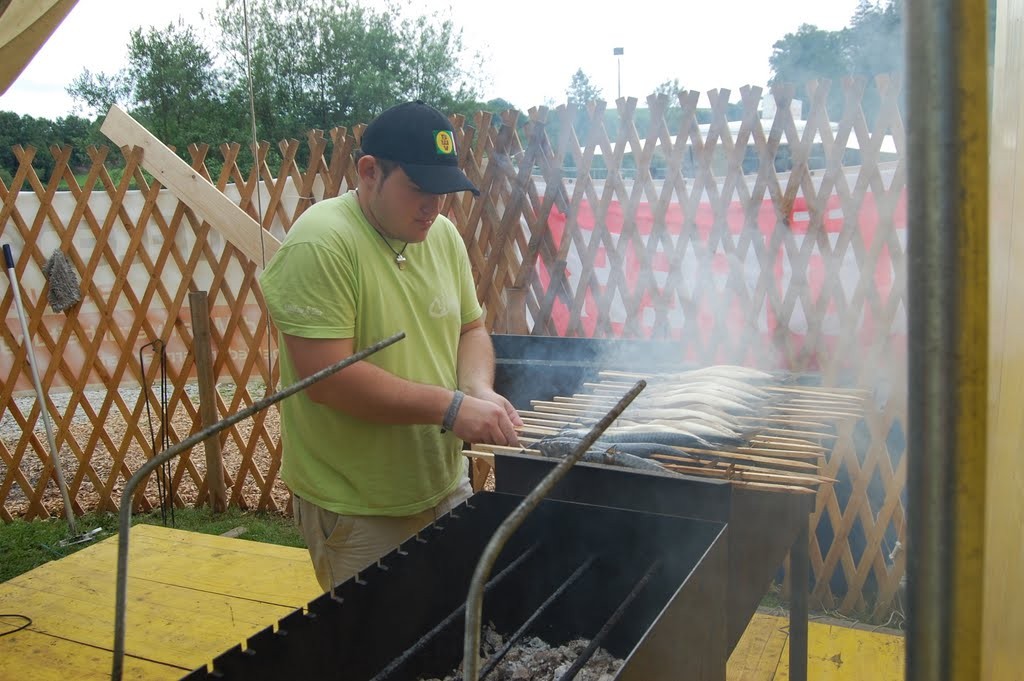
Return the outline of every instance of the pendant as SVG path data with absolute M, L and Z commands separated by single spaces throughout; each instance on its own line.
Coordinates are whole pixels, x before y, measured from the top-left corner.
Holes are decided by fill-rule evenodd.
M 406 259 L 402 254 L 396 254 L 395 261 L 397 265 L 400 270 L 404 270 Z

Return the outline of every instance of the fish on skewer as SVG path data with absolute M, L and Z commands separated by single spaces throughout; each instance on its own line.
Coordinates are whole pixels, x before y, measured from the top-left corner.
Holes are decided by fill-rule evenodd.
M 720 364 L 668 374 L 651 375 L 608 370 L 599 372 L 601 376 L 625 378 L 642 378 L 649 381 L 653 380 L 664 381 L 677 381 L 699 376 L 713 376 L 734 378 L 739 380 L 756 381 L 766 381 L 774 378 L 773 374 L 753 368 L 736 365 Z
M 657 381 L 647 389 L 646 395 L 658 395 L 682 391 L 707 390 L 713 390 L 737 396 L 742 396 L 760 400 L 769 399 L 773 394 L 755 384 L 728 378 L 719 378 L 700 377 L 690 380 L 669 382 L 665 381 Z
M 680 475 L 665 468 L 657 462 L 630 454 L 620 449 L 617 445 L 596 442 L 581 456 L 581 460 L 594 463 L 620 466 L 626 468 L 655 472 L 671 476 Z M 568 458 L 582 442 L 582 438 L 562 435 L 540 439 L 533 446 L 546 457 L 555 458 Z
M 741 436 L 735 422 L 698 410 L 674 409 L 631 410 L 627 408 L 615 422 L 618 426 L 640 426 L 645 425 L 664 426 L 683 430 L 712 438 L 737 439 Z M 587 416 L 587 410 L 577 416 L 577 420 L 585 422 L 596 422 L 598 413 L 604 413 L 596 410 L 588 410 L 596 416 Z
M 709 449 L 714 448 L 712 444 L 699 434 L 677 427 L 655 426 L 639 425 L 641 426 L 614 426 L 605 430 L 598 440 L 607 443 L 650 443 L 675 446 L 700 447 Z M 557 435 L 581 439 L 586 436 L 587 430 L 583 429 L 563 429 Z

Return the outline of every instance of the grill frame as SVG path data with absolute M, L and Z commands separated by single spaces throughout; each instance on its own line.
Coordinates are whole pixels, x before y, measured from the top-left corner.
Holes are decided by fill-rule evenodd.
M 615 678 L 633 681 L 677 680 L 724 681 L 727 661 L 788 552 L 791 556 L 790 679 L 805 681 L 807 654 L 807 547 L 809 518 L 815 497 L 737 488 L 725 481 L 689 476 L 676 477 L 580 462 L 556 485 L 513 536 L 528 535 L 536 523 L 559 521 L 583 508 L 593 516 L 628 518 L 634 529 L 675 522 L 691 527 L 717 529 L 693 567 L 640 634 Z M 424 585 L 422 574 L 444 574 L 452 568 L 453 555 L 423 549 L 453 536 L 452 527 L 467 528 L 462 519 L 470 506 L 501 498 L 510 512 L 557 463 L 533 456 L 495 453 L 496 492 L 480 492 L 348 582 L 309 603 L 307 612 L 297 610 L 249 639 L 216 657 L 211 668 L 196 669 L 183 679 L 245 679 L 249 681 L 297 676 L 360 681 L 403 656 L 413 634 L 405 633 L 380 657 L 345 668 L 332 644 L 345 639 L 354 655 L 380 655 L 379 642 L 395 636 L 395 614 L 375 616 L 360 594 L 383 590 L 401 594 Z M 647 373 L 688 369 L 673 358 L 679 346 L 665 342 L 493 335 L 496 355 L 495 388 L 518 408 L 528 409 L 530 400 L 575 393 L 584 382 L 598 380 L 601 369 L 615 368 Z M 446 595 L 448 608 L 457 601 L 464 605 L 469 578 L 481 551 L 498 525 L 492 521 L 474 529 L 468 549 L 457 552 L 460 578 L 433 584 L 426 591 Z M 392 679 L 417 678 L 420 674 L 447 673 L 461 660 L 463 619 L 458 620 L 458 632 L 450 632 L 445 661 Z M 436 608 L 425 618 L 416 636 L 430 630 L 441 616 Z M 485 595 L 483 621 L 488 622 L 488 599 Z M 503 567 L 499 560 L 491 577 Z
M 624 618 L 609 639 L 608 650 L 626 660 L 614 679 L 624 681 L 655 681 L 680 678 L 714 681 L 725 680 L 725 617 L 718 606 L 726 591 L 727 527 L 722 523 L 555 500 L 542 500 L 510 540 L 492 574 L 492 579 L 530 544 L 542 540 L 551 546 L 533 559 L 556 558 L 547 573 L 530 570 L 517 575 L 519 586 L 540 581 L 529 594 L 511 582 L 484 599 L 484 622 L 493 621 L 506 632 L 583 558 L 580 548 L 604 547 L 610 560 L 594 578 L 596 585 L 615 584 L 614 593 L 580 587 L 569 592 L 570 602 L 554 609 L 539 622 L 534 633 L 552 645 L 562 645 L 570 636 L 592 637 L 629 587 L 633 576 L 615 581 L 616 570 L 639 575 L 651 555 L 663 560 L 667 568 L 633 618 Z M 308 613 L 299 609 L 249 638 L 244 648 L 236 645 L 215 658 L 212 669 L 198 668 L 182 678 L 196 680 L 310 678 L 362 681 L 372 678 L 463 602 L 479 554 L 497 526 L 522 500 L 518 495 L 482 491 L 359 574 L 308 604 Z M 456 618 L 438 642 L 388 678 L 397 681 L 450 672 L 461 662 L 464 618 Z M 603 617 L 586 616 L 587 609 L 601 612 Z M 420 601 L 408 601 L 411 594 L 424 595 Z M 693 617 L 695 611 L 706 612 L 708 617 Z
M 816 496 L 787 494 L 735 487 L 724 481 L 688 476 L 670 479 L 655 475 L 639 489 L 621 476 L 621 469 L 582 462 L 554 488 L 548 497 L 640 511 L 677 515 L 728 523 L 727 655 L 733 651 L 788 554 L 791 562 L 786 581 L 790 594 L 790 680 L 806 680 L 809 573 L 809 527 Z M 492 333 L 496 359 L 495 388 L 519 410 L 530 410 L 530 399 L 551 400 L 554 396 L 581 393 L 584 382 L 600 382 L 600 370 L 614 369 L 653 374 L 671 373 L 693 368 L 681 359 L 678 342 L 657 340 L 556 337 Z M 528 493 L 555 463 L 533 456 L 495 453 L 495 489 L 514 494 Z

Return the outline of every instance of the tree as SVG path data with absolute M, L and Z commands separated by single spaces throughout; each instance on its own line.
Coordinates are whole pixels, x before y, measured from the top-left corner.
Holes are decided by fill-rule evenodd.
M 678 96 L 682 93 L 686 91 L 685 87 L 681 85 L 679 79 L 678 78 L 665 81 L 655 87 L 653 94 L 658 95 L 665 95 L 669 98 L 670 104 L 678 105 Z
M 73 100 L 73 111 L 78 112 L 86 112 L 93 116 L 105 114 L 113 104 L 124 105 L 128 102 L 131 93 L 131 89 L 123 72 L 118 72 L 111 75 L 100 73 L 94 74 L 88 69 L 84 69 L 81 73 L 73 79 L 71 83 L 65 90 Z
M 805 104 L 810 99 L 807 87 L 808 80 L 830 79 L 834 85 L 829 93 L 828 108 L 831 117 L 836 118 L 842 107 L 843 99 L 840 79 L 849 72 L 844 49 L 844 36 L 842 32 L 825 31 L 808 24 L 802 24 L 795 33 L 788 33 L 780 40 L 775 42 L 769 62 L 773 75 L 769 81 L 770 85 L 789 83 L 795 84 L 795 97 L 805 102 L 804 112 L 808 111 Z
M 837 120 L 842 117 L 845 99 L 842 89 L 842 77 L 857 76 L 867 79 L 867 86 L 860 105 L 869 125 L 873 125 L 879 111 L 880 96 L 874 81 L 879 74 L 902 76 L 905 72 L 904 53 L 903 0 L 888 0 L 883 4 L 866 0 L 860 0 L 848 26 L 838 31 L 825 31 L 809 25 L 802 25 L 796 33 L 789 33 L 775 43 L 769 62 L 772 72 L 771 84 L 787 82 L 796 85 L 796 97 L 805 101 L 809 98 L 805 84 L 811 79 L 828 79 L 832 82 L 827 104 L 830 119 Z M 989 63 L 992 64 L 996 0 L 988 0 Z
M 225 106 L 221 95 L 224 85 L 221 73 L 215 66 L 215 57 L 204 45 L 194 29 L 179 20 L 161 29 L 151 28 L 144 33 L 138 28 L 130 33 L 126 66 L 114 74 L 82 72 L 67 90 L 77 103 L 102 116 L 114 102 L 130 109 L 133 116 L 149 129 L 162 141 L 183 153 L 188 144 L 195 142 L 218 143 L 245 129 L 243 118 L 238 118 L 238 126 L 226 125 L 231 118 L 225 115 Z
M 138 28 L 131 33 L 126 79 L 132 84 L 132 96 L 136 115 L 148 123 L 150 128 L 158 137 L 183 149 L 189 142 L 223 142 L 221 94 L 223 86 L 213 55 L 203 46 L 193 28 L 180 22 L 169 25 L 162 31 L 152 28 L 145 35 Z
M 69 164 L 73 171 L 89 166 L 91 162 L 87 153 L 88 145 L 98 141 L 98 130 L 86 119 L 74 116 L 65 117 L 53 122 L 44 118 L 36 118 L 5 111 L 0 113 L 0 175 L 5 183 L 11 183 L 20 165 L 12 150 L 15 145 L 34 147 L 36 151 L 32 161 L 34 171 L 43 183 L 50 182 L 55 166 L 55 160 L 50 151 L 51 145 L 73 146 Z
M 402 100 L 420 98 L 444 110 L 478 97 L 464 61 L 472 59 L 463 45 L 462 34 L 450 17 L 404 17 L 402 5 L 392 2 L 379 11 L 352 0 L 292 0 L 256 0 L 250 3 L 249 47 L 258 124 L 263 135 L 292 136 L 314 127 L 322 129 L 365 122 L 387 107 Z M 248 99 L 245 24 L 242 3 L 229 1 L 216 13 L 235 95 Z
M 601 99 L 603 96 L 601 89 L 592 84 L 591 80 L 584 72 L 581 67 L 573 75 L 569 86 L 566 91 L 567 101 L 584 107 L 589 102 Z

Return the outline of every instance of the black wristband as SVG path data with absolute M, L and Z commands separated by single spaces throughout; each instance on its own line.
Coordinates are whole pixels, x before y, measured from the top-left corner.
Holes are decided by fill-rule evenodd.
M 464 397 L 464 393 L 459 390 L 455 390 L 452 400 L 443 419 L 441 431 L 443 433 L 453 430 L 457 415 Z

